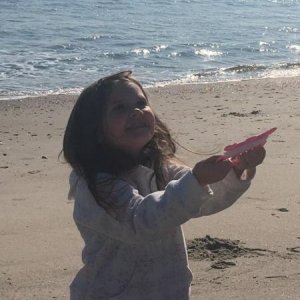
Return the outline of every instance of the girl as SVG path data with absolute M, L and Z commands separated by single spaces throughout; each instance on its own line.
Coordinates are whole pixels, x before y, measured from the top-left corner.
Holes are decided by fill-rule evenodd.
M 104 78 L 86 88 L 79 97 L 70 116 L 65 133 L 63 146 L 64 157 L 73 169 L 70 176 L 70 197 L 75 198 L 74 219 L 85 243 L 82 256 L 84 265 L 71 284 L 71 299 L 89 300 L 93 299 L 144 300 L 188 300 L 192 276 L 188 266 L 187 252 L 181 225 L 192 218 L 213 214 L 230 206 L 246 191 L 255 172 L 255 167 L 264 161 L 265 149 L 260 147 L 242 154 L 234 165 L 228 160 L 218 160 L 218 155 L 199 162 L 191 169 L 177 163 L 175 157 L 176 148 L 167 127 L 152 110 L 145 92 L 140 83 L 131 77 L 131 71 L 126 71 Z M 245 181 L 239 178 L 245 173 Z

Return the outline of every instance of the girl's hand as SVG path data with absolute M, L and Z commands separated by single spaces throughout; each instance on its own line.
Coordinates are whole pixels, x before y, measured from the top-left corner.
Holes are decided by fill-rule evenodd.
M 233 166 L 233 168 L 236 173 L 239 178 L 246 169 L 247 171 L 247 179 L 250 179 L 254 177 L 255 171 L 256 166 L 260 165 L 263 161 L 266 155 L 266 152 L 263 146 L 259 146 L 255 148 L 245 152 L 240 155 L 235 157 L 231 159 L 231 162 Z
M 192 171 L 193 173 L 200 185 L 205 186 L 205 185 L 214 183 L 219 181 L 223 179 L 228 173 L 231 169 L 232 168 L 232 164 L 230 161 L 226 160 L 220 160 L 220 156 L 213 156 L 205 160 L 198 162 L 194 167 Z

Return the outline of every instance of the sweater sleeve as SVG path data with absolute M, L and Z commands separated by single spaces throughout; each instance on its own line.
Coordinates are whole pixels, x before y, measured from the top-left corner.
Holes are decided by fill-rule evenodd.
M 112 214 L 110 214 L 97 204 L 90 192 L 85 181 L 82 178 L 77 181 L 76 189 L 74 193 L 75 203 L 73 216 L 76 223 L 109 237 L 129 243 L 144 239 L 148 240 L 159 239 L 173 231 L 175 227 L 179 226 L 197 214 L 203 204 L 207 201 L 210 196 L 198 183 L 189 169 L 180 179 L 170 181 L 167 185 L 164 191 L 160 191 L 152 193 L 144 197 L 139 194 L 138 191 L 125 181 L 121 180 L 115 180 L 108 200 L 118 205 L 120 212 L 118 219 Z
M 223 180 L 216 183 L 210 185 L 209 187 L 211 191 L 211 195 L 210 199 L 203 204 L 200 208 L 198 212 L 194 217 L 198 217 L 210 215 L 216 213 L 225 209 L 229 207 L 236 202 L 241 195 L 249 188 L 251 180 L 242 180 L 238 179 L 234 171 L 232 169 Z
M 191 168 L 187 166 L 176 163 L 171 162 L 167 162 L 163 167 L 163 173 L 167 182 L 171 181 L 172 180 L 177 180 L 179 179 L 185 174 L 191 170 Z
M 232 169 L 228 174 L 223 180 L 213 184 L 208 185 L 202 188 L 211 195 L 211 197 L 207 197 L 207 201 L 203 202 L 198 212 L 193 217 L 198 217 L 205 216 L 217 213 L 229 207 L 235 203 L 245 191 L 249 188 L 251 180 L 242 180 L 238 179 L 234 171 Z M 168 180 L 178 179 L 191 170 L 189 167 L 182 165 L 172 163 L 168 163 L 165 167 L 164 171 Z

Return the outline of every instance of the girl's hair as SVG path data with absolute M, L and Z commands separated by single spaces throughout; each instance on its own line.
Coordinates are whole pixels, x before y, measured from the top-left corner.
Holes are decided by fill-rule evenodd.
M 117 149 L 105 142 L 105 134 L 103 131 L 103 121 L 109 99 L 112 92 L 117 82 L 122 81 L 132 82 L 140 88 L 148 103 L 148 98 L 145 91 L 142 86 L 138 81 L 131 77 L 132 71 L 124 71 L 101 79 L 95 82 L 83 90 L 74 106 L 68 121 L 63 140 L 63 154 L 65 159 L 71 166 L 75 172 L 86 180 L 89 188 L 97 203 L 104 208 L 112 208 L 113 204 L 105 202 L 107 195 L 103 192 L 99 192 L 99 185 L 103 187 L 103 191 L 112 183 L 107 181 L 99 183 L 96 177 L 99 172 L 108 173 L 114 178 L 124 174 L 139 164 L 144 165 L 153 169 L 156 176 L 157 187 L 162 190 L 166 184 L 162 169 L 163 163 L 171 158 L 175 157 L 176 147 L 174 142 L 167 127 L 158 117 L 155 113 L 155 123 L 154 134 L 151 140 L 144 146 L 138 159 L 134 159 L 130 154 L 118 149 Z

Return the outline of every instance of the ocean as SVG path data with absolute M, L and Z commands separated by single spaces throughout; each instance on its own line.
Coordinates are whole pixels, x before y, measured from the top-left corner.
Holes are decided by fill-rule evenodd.
M 0 100 L 61 93 L 77 93 L 85 86 L 102 77 L 117 71 L 130 69 L 134 71 L 134 75 L 146 86 L 189 83 L 201 83 L 271 77 L 294 76 L 300 75 L 300 0 L 221 0 L 217 1 L 201 0 L 84 0 L 50 0 L 0 0 L 0 96 Z

